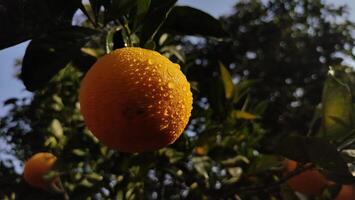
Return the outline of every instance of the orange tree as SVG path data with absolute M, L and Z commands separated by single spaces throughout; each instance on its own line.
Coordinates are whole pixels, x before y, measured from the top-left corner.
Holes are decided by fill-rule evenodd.
M 1 139 L 7 143 L 3 152 L 16 158 L 0 160 L 0 197 L 7 199 L 221 199 L 288 199 L 309 198 L 335 199 L 342 186 L 354 184 L 354 179 L 351 174 L 353 166 L 354 130 L 353 102 L 355 79 L 351 68 L 339 65 L 339 59 L 334 57 L 338 53 L 350 55 L 353 45 L 350 31 L 353 24 L 343 17 L 344 9 L 325 5 L 319 1 L 270 1 L 263 3 L 256 1 L 245 1 L 238 3 L 234 14 L 219 21 L 199 10 L 189 7 L 175 5 L 176 0 L 91 0 L 86 4 L 76 0 L 58 1 L 13 0 L 0 2 L 0 49 L 5 48 L 26 40 L 31 40 L 23 58 L 20 76 L 27 89 L 34 92 L 32 99 L 10 99 L 3 103 L 12 109 L 0 122 Z M 155 50 L 179 65 L 181 70 L 186 76 L 193 94 L 193 108 L 189 122 L 183 134 L 171 145 L 152 151 L 137 153 L 126 153 L 106 147 L 87 127 L 81 114 L 78 96 L 81 81 L 92 65 L 101 57 L 123 47 L 138 47 Z M 31 187 L 18 171 L 26 160 L 38 152 L 50 152 L 58 158 L 53 168 L 43 176 L 43 181 L 60 177 L 62 187 L 44 191 Z M 315 168 L 332 183 L 318 197 L 296 193 L 286 183 L 306 171 Z M 287 171 L 283 167 L 285 157 L 299 162 L 298 168 Z M 83 22 L 72 26 L 74 13 L 79 10 L 82 14 Z M 103 95 L 100 107 L 104 107 L 109 98 L 120 100 L 117 96 Z M 185 35 L 196 35 L 206 39 L 196 44 L 196 39 L 186 39 Z M 330 20 L 324 13 L 343 19 L 343 24 Z M 108 73 L 94 81 L 107 81 L 112 74 Z M 288 106 L 294 99 L 304 107 Z M 142 124 L 132 124 L 132 130 L 142 129 Z M 298 93 L 291 95 L 299 88 L 306 94 L 305 98 Z M 149 76 L 143 75 L 141 84 L 148 83 Z M 302 126 L 294 128 L 292 119 Z M 129 149 L 136 144 L 124 143 Z M 143 95 L 153 91 L 139 90 Z M 110 123 L 104 122 L 106 131 Z M 281 71 L 280 66 L 290 66 Z M 177 120 L 171 117 L 168 123 Z M 111 143 L 110 138 L 106 138 L 106 143 Z

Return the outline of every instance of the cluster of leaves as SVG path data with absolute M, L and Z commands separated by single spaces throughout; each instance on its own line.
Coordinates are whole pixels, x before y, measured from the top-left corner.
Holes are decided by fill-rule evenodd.
M 22 162 L 38 151 L 49 151 L 58 156 L 57 167 L 46 176 L 61 175 L 64 186 L 72 199 L 291 199 L 297 198 L 283 183 L 282 160 L 286 157 L 304 163 L 313 162 L 329 179 L 341 184 L 355 183 L 347 165 L 353 163 L 354 131 L 353 101 L 355 80 L 354 71 L 341 65 L 332 69 L 332 75 L 327 76 L 328 65 L 338 63 L 339 59 L 334 56 L 335 52 L 349 53 L 341 49 L 353 49 L 353 43 L 350 31 L 353 26 L 348 20 L 340 24 L 320 14 L 327 13 L 334 17 L 343 17 L 343 8 L 335 8 L 316 1 L 269 1 L 264 4 L 258 1 L 242 1 L 236 5 L 236 13 L 221 20 L 227 29 L 223 30 L 220 22 L 206 13 L 190 7 L 175 5 L 176 0 L 90 0 L 86 6 L 79 1 L 53 1 L 17 0 L 0 3 L 0 16 L 12 17 L 11 23 L 0 18 L 0 26 L 9 28 L 0 30 L 0 49 L 32 38 L 24 56 L 21 77 L 28 90 L 36 90 L 30 104 L 20 99 L 9 99 L 4 105 L 12 107 L 8 115 L 0 119 L 0 138 L 10 144 L 12 149 L 5 153 L 14 155 Z M 174 61 L 180 63 L 191 84 L 194 97 L 192 116 L 184 135 L 174 144 L 156 151 L 138 154 L 126 154 L 112 150 L 102 145 L 87 129 L 80 114 L 77 96 L 81 78 L 98 57 L 124 46 L 139 46 L 157 50 Z M 0 160 L 0 198 L 25 199 L 61 199 L 61 195 L 48 192 L 40 192 L 26 184 L 11 163 Z M 183 39 L 182 35 L 195 35 L 213 37 L 194 46 Z M 79 9 L 87 19 L 79 26 L 72 26 L 73 13 Z M 305 95 L 292 95 L 300 88 Z M 291 101 L 298 101 L 302 106 L 291 106 Z M 337 192 L 328 194 L 328 199 L 333 199 Z M 22 14 L 14 16 L 15 10 Z

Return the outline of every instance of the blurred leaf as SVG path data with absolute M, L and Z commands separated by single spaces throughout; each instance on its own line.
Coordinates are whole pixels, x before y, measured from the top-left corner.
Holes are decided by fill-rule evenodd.
M 330 139 L 334 140 L 338 139 L 346 134 L 350 131 L 352 122 L 352 99 L 350 90 L 348 86 L 342 83 L 333 76 L 328 76 L 323 91 L 322 103 L 323 107 L 323 128 L 324 128 L 323 132 L 324 136 Z
M 224 91 L 226 99 L 231 99 L 233 97 L 234 91 L 234 85 L 232 80 L 231 75 L 224 65 L 221 63 L 219 63 L 220 72 L 224 87 Z
M 72 152 L 74 155 L 81 156 L 85 156 L 86 154 L 86 152 L 80 149 L 73 149 Z
M 229 158 L 225 160 L 221 161 L 222 164 L 226 166 L 232 166 L 240 162 L 240 163 L 249 164 L 250 164 L 250 160 L 246 157 L 241 155 L 236 156 L 231 158 Z
M 167 18 L 172 8 L 177 1 L 178 0 L 152 0 L 151 3 L 151 8 L 144 21 L 142 22 L 143 26 L 141 32 L 140 39 L 142 44 L 144 45 L 147 41 L 153 40 L 156 34 Z
M 261 101 L 256 104 L 258 105 L 254 105 L 256 106 L 252 108 L 253 112 L 254 113 L 260 116 L 260 115 L 265 114 L 263 113 L 267 110 L 269 103 L 267 100 L 263 100 L 265 101 Z
M 71 27 L 70 29 L 62 30 L 40 38 L 32 40 L 26 50 L 23 62 L 21 77 L 27 89 L 33 91 L 45 86 L 47 82 L 63 68 L 74 58 L 80 53 L 80 48 L 84 46 L 95 32 L 90 29 L 79 27 Z
M 207 156 L 203 156 L 201 157 L 193 157 L 192 160 L 191 160 L 196 171 L 205 178 L 207 179 L 209 177 L 208 172 L 211 166 L 209 159 L 210 160 Z
M 90 188 L 94 186 L 94 184 L 87 179 L 83 179 L 79 184 L 85 187 L 86 187 Z
M 170 163 L 173 164 L 177 162 L 183 158 L 184 158 L 184 154 L 181 152 L 176 151 L 175 149 L 169 148 L 164 148 L 160 150 L 159 149 L 159 153 L 164 155 L 168 158 Z
M 260 117 L 258 116 L 257 116 L 248 112 L 239 110 L 234 110 L 231 115 L 235 118 L 238 119 L 250 120 L 254 120 Z
M 232 184 L 238 182 L 240 180 L 243 173 L 243 172 L 242 168 L 238 167 L 230 167 L 232 168 L 227 168 L 227 172 L 229 173 L 232 178 L 227 179 L 223 180 L 223 183 L 226 184 Z
M 223 29 L 221 23 L 216 19 L 207 13 L 197 9 L 187 6 L 175 6 L 172 10 L 167 20 L 162 29 L 165 31 L 177 34 L 188 35 L 196 35 L 205 36 L 222 37 L 227 36 L 227 32 Z
M 81 1 L 79 0 L 25 0 L 27 1 L 19 0 L 12 0 L 10 1 L 0 1 L 0 27 L 2 27 L 0 30 L 0 49 L 6 48 L 32 38 L 35 38 L 45 33 L 50 30 L 55 30 L 59 28 L 68 27 L 71 25 L 72 18 Z
M 227 170 L 230 175 L 234 177 L 240 177 L 240 176 L 242 173 L 242 168 L 238 167 L 230 167 L 232 168 L 228 168 Z
M 51 124 L 50 127 L 51 132 L 59 139 L 62 137 L 63 137 L 63 129 L 59 120 L 57 119 L 53 119 Z
M 44 174 L 43 179 L 48 181 L 53 180 L 53 178 L 57 177 L 61 174 L 60 173 L 54 170 L 50 170 L 48 173 Z
M 96 173 L 91 173 L 87 175 L 87 178 L 95 181 L 102 181 L 103 180 L 103 176 L 100 175 Z

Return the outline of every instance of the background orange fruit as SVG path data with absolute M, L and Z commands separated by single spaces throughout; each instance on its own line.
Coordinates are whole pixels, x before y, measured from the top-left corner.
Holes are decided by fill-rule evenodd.
M 343 185 L 337 197 L 336 196 L 336 200 L 355 200 L 355 186 L 353 185 Z
M 83 116 L 87 126 L 99 140 L 109 147 L 125 152 L 140 152 L 158 149 L 166 146 L 172 143 L 180 136 L 188 122 L 192 108 L 192 96 L 189 83 L 184 75 L 181 71 L 179 65 L 173 63 L 168 59 L 155 51 L 140 48 L 130 47 L 115 50 L 115 51 L 102 57 L 92 66 L 83 79 L 80 90 L 79 99 Z
M 24 169 L 24 175 L 23 173 L 24 178 L 28 184 L 35 187 L 44 189 L 48 189 L 51 181 L 46 181 L 43 177 L 44 175 L 50 171 L 53 167 L 57 159 L 53 154 L 45 152 L 41 152 L 34 155 L 28 160 L 25 162 Z
M 309 169 L 291 178 L 287 181 L 287 183 L 293 190 L 304 194 L 311 195 L 316 195 L 316 196 L 320 195 L 323 191 L 330 183 L 318 170 L 314 169 Z M 285 167 L 287 172 L 291 172 L 295 170 L 297 167 L 297 162 L 292 160 L 286 160 L 285 163 Z

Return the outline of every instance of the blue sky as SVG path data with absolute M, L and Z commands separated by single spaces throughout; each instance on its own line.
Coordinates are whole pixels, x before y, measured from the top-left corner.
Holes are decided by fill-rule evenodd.
M 32 93 L 26 91 L 21 81 L 15 78 L 15 74 L 19 70 L 14 67 L 15 63 L 15 59 L 22 58 L 24 54 L 28 41 L 10 48 L 5 49 L 0 51 L 0 116 L 4 116 L 6 113 L 6 108 L 3 108 L 2 103 L 5 100 L 12 97 L 23 97 L 28 96 Z M 179 5 L 187 5 L 198 8 L 207 12 L 216 17 L 225 14 L 232 12 L 232 6 L 235 4 L 236 0 L 179 0 Z M 327 2 L 338 4 L 348 4 L 352 8 L 351 17 L 352 20 L 355 21 L 355 0 L 328 0 Z

